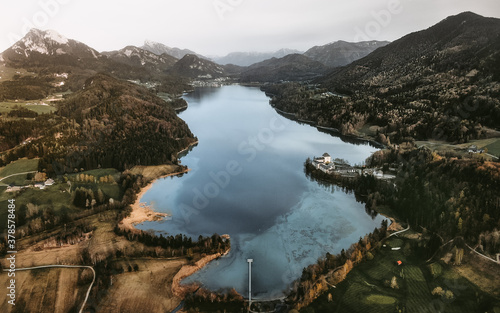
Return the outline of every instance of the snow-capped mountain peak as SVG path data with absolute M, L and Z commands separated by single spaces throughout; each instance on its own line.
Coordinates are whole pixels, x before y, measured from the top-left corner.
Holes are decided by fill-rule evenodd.
M 48 30 L 44 31 L 37 29 L 31 29 L 26 36 L 25 36 L 12 47 L 15 52 L 19 54 L 25 54 L 27 57 L 31 52 L 35 51 L 41 54 L 59 54 L 63 54 L 66 52 L 59 47 L 54 50 L 55 46 L 66 45 L 70 42 L 68 39 L 57 32 L 52 30 Z
M 53 30 L 48 30 L 44 32 L 44 38 L 48 40 L 51 40 L 60 44 L 66 44 L 68 43 L 68 39 L 57 32 Z
M 149 40 L 145 40 L 144 45 L 140 47 L 140 48 L 151 52 L 158 55 L 161 55 L 165 53 L 178 59 L 182 59 L 185 56 L 189 54 L 193 54 L 205 59 L 207 59 L 207 58 L 192 51 L 188 49 L 182 49 L 174 47 L 173 48 L 160 43 Z
M 55 31 L 51 30 L 41 30 L 33 28 L 21 39 L 12 46 L 3 52 L 3 56 L 6 62 L 17 66 L 29 64 L 34 61 L 37 65 L 42 59 L 46 62 L 61 63 L 59 62 L 76 64 L 84 59 L 99 59 L 100 53 L 86 45 L 80 42 L 67 38 Z

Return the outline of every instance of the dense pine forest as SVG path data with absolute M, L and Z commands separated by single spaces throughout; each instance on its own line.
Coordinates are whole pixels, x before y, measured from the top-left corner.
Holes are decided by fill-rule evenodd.
M 185 123 L 177 117 L 171 105 L 153 95 L 149 90 L 127 82 L 123 82 L 104 74 L 99 74 L 88 79 L 82 90 L 72 95 L 60 103 L 55 115 L 40 115 L 22 124 L 15 120 L 1 120 L 0 125 L 1 132 L 5 138 L 2 148 L 11 150 L 1 156 L 3 164 L 24 157 L 40 157 L 40 171 L 46 171 L 49 175 L 70 172 L 82 169 L 88 170 L 102 167 L 123 170 L 138 165 L 153 165 L 175 163 L 177 152 L 187 147 L 196 140 Z M 29 138 L 30 142 L 19 145 Z

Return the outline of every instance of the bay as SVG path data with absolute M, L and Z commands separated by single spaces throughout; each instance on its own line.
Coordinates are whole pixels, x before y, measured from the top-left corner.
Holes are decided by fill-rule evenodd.
M 353 164 L 360 164 L 377 149 L 367 143 L 349 142 L 320 131 L 310 125 L 297 123 L 278 114 L 269 104 L 269 99 L 258 88 L 233 85 L 217 88 L 200 88 L 184 96 L 190 107 L 180 114 L 200 142 L 180 160 L 192 170 L 181 177 L 173 177 L 157 180 L 141 200 L 153 206 L 156 210 L 171 214 L 171 219 L 159 222 L 149 222 L 139 225 L 141 229 L 158 231 L 173 235 L 183 233 L 196 239 L 200 235 L 227 234 L 231 236 L 231 252 L 185 280 L 186 284 L 195 281 L 212 290 L 235 288 L 239 292 L 246 296 L 248 292 L 248 268 L 247 259 L 253 259 L 252 272 L 252 297 L 267 299 L 281 296 L 295 279 L 299 278 L 304 267 L 315 262 L 327 252 L 338 253 L 380 225 L 383 218 L 366 213 L 364 205 L 357 202 L 352 194 L 347 194 L 338 189 L 325 187 L 307 178 L 304 172 L 304 162 L 309 157 L 319 156 L 326 152 L 334 158 L 344 159 Z

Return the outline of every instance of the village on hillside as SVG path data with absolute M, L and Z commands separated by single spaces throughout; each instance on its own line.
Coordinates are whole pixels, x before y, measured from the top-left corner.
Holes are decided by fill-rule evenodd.
M 389 168 L 389 171 L 384 172 L 381 168 L 370 168 L 363 166 L 352 166 L 344 160 L 336 158 L 332 160 L 332 157 L 328 153 L 324 153 L 321 157 L 314 157 L 312 160 L 308 158 L 308 162 L 312 165 L 317 169 L 327 174 L 335 175 L 339 175 L 342 177 L 356 177 L 360 175 L 373 175 L 376 179 L 390 180 L 395 178 L 396 169 Z

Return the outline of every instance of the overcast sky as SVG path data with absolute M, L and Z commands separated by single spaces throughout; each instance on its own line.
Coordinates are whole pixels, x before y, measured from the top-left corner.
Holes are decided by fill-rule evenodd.
M 281 48 L 291 48 L 305 51 L 315 45 L 320 45 L 339 40 L 351 41 L 370 40 L 395 40 L 411 32 L 428 28 L 446 17 L 465 11 L 471 11 L 484 16 L 500 18 L 500 0 L 341 0 L 153 0 L 25 0 L 21 1 L 3 1 L 0 5 L 0 52 L 13 44 L 14 39 L 24 35 L 29 28 L 52 29 L 69 38 L 80 41 L 100 51 L 118 50 L 127 45 L 141 46 L 145 39 L 160 42 L 172 47 L 187 48 L 204 55 L 224 55 L 233 51 L 274 51 Z

